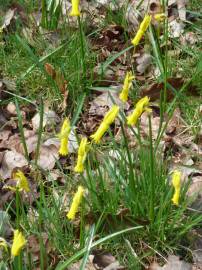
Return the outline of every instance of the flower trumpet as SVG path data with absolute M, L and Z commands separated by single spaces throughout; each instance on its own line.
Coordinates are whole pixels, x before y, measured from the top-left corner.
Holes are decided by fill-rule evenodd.
M 139 29 L 136 34 L 133 40 L 132 39 L 132 44 L 135 46 L 137 46 L 139 43 L 142 37 L 146 31 L 151 21 L 151 15 L 149 15 L 147 14 L 144 18 L 141 24 L 140 25 Z
M 144 111 L 151 111 L 148 107 L 149 103 L 149 99 L 146 95 L 144 98 L 140 99 L 137 103 L 133 112 L 128 116 L 127 117 L 127 124 L 130 125 L 136 125 L 137 121 L 141 115 Z
M 18 190 L 19 188 L 19 192 L 20 191 L 30 192 L 30 189 L 27 178 L 21 170 L 18 170 L 15 174 L 14 172 L 13 178 L 17 181 L 17 185 L 16 186 Z
M 11 249 L 11 253 L 13 257 L 18 256 L 20 253 L 21 249 L 25 246 L 26 242 L 25 238 L 22 233 L 18 230 L 15 230 L 14 232 L 14 236 L 13 243 Z
M 71 130 L 70 123 L 69 119 L 65 119 L 61 128 L 60 135 L 59 133 L 60 143 L 59 154 L 63 156 L 66 156 L 68 153 L 68 138 Z
M 132 75 L 132 72 L 128 72 L 127 71 L 126 76 L 124 80 L 124 83 L 123 88 L 119 96 L 120 100 L 123 100 L 121 101 L 126 102 L 128 100 L 128 96 L 129 90 L 132 84 L 132 80 L 136 77 Z
M 80 16 L 79 6 L 80 0 L 72 0 L 72 9 L 70 15 L 71 16 L 78 16 L 76 17 Z
M 75 172 L 80 173 L 84 171 L 84 163 L 86 158 L 87 152 L 87 147 L 88 143 L 87 138 L 82 138 L 79 146 L 78 153 L 77 163 L 74 169 Z
M 181 185 L 181 172 L 177 170 L 175 170 L 172 175 L 172 183 L 175 190 L 172 200 L 173 203 L 178 206 L 179 204 L 180 193 Z
M 111 109 L 105 115 L 103 120 L 95 133 L 90 136 L 93 140 L 95 143 L 99 143 L 101 139 L 104 134 L 108 129 L 109 127 L 114 121 L 119 111 L 119 107 L 117 105 L 113 105 Z
M 79 186 L 77 191 L 74 196 L 73 199 L 70 209 L 67 215 L 67 218 L 71 220 L 73 220 L 74 219 L 76 214 L 78 211 L 79 206 L 81 202 L 84 192 L 84 188 L 81 186 Z

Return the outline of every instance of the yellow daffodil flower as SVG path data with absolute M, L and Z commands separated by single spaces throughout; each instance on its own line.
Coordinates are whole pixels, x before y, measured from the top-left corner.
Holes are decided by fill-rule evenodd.
M 21 249 L 25 246 L 26 242 L 25 238 L 22 233 L 18 230 L 15 230 L 14 232 L 14 236 L 13 243 L 11 249 L 11 253 L 13 257 L 18 256 L 20 253 Z
M 181 172 L 177 170 L 175 170 L 172 175 L 172 183 L 175 190 L 172 200 L 172 201 L 175 205 L 179 205 L 180 192 L 181 184 Z
M 7 253 L 8 249 L 8 245 L 5 239 L 0 237 L 0 249 L 3 248 Z
M 19 190 L 20 191 L 30 192 L 30 189 L 29 184 L 27 178 L 21 170 L 18 170 L 15 174 L 14 172 L 13 178 L 17 181 L 17 185 L 16 186 Z
M 95 143 L 99 143 L 102 137 L 109 127 L 114 121 L 119 111 L 119 107 L 117 105 L 113 105 L 111 109 L 108 111 L 104 117 L 104 118 L 97 130 L 94 134 L 90 136 L 93 140 Z
M 132 80 L 136 77 L 132 75 L 132 72 L 127 72 L 126 75 L 124 82 L 123 88 L 119 96 L 120 100 L 123 100 L 121 101 L 126 102 L 128 100 L 128 96 L 129 90 L 132 84 Z
M 165 13 L 161 13 L 154 15 L 154 19 L 159 22 L 160 22 L 164 21 L 166 17 Z
M 146 95 L 145 97 L 139 100 L 136 105 L 134 110 L 127 118 L 127 124 L 130 125 L 136 125 L 137 121 L 141 115 L 144 111 L 151 111 L 148 107 L 149 103 L 149 99 Z
M 74 169 L 75 172 L 80 173 L 84 171 L 84 163 L 86 158 L 87 152 L 87 147 L 88 143 L 87 138 L 82 138 L 79 146 L 78 153 L 77 163 Z
M 70 14 L 70 16 L 80 16 L 79 6 L 80 0 L 72 0 L 72 10 Z
M 67 215 L 67 218 L 71 220 L 73 220 L 74 219 L 76 214 L 78 211 L 79 206 L 83 197 L 84 192 L 84 188 L 81 186 L 79 186 L 77 191 L 74 196 L 73 199 L 70 209 Z
M 137 46 L 139 43 L 142 37 L 146 31 L 151 21 L 151 15 L 149 15 L 147 14 L 144 18 L 141 24 L 140 25 L 139 29 L 136 34 L 136 35 L 132 41 L 132 44 L 135 46 Z
M 69 119 L 65 119 L 61 128 L 60 135 L 59 133 L 60 143 L 59 154 L 63 156 L 66 156 L 68 153 L 68 138 L 71 130 L 70 123 Z

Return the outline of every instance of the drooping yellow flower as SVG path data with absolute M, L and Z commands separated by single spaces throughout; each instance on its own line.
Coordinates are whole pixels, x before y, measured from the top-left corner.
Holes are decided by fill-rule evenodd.
M 166 17 L 165 13 L 159 13 L 154 15 L 154 19 L 159 22 L 164 21 Z
M 150 111 L 149 107 L 148 109 L 149 101 L 149 99 L 146 95 L 145 97 L 139 100 L 136 105 L 134 110 L 127 118 L 127 124 L 130 125 L 134 125 L 138 122 L 137 121 L 141 115 L 144 111 Z
M 172 175 L 172 183 L 175 190 L 172 200 L 175 205 L 179 205 L 180 192 L 181 184 L 181 172 L 177 170 L 175 170 Z
M 119 96 L 120 99 L 124 102 L 126 102 L 128 100 L 128 96 L 129 90 L 132 84 L 132 80 L 136 77 L 132 75 L 132 72 L 127 72 L 126 75 L 125 80 L 124 78 L 124 83 L 123 88 Z
M 119 111 L 119 107 L 117 105 L 113 105 L 111 109 L 105 115 L 103 120 L 95 133 L 90 136 L 93 140 L 95 143 L 99 143 L 102 137 L 109 127 L 114 121 Z
M 140 25 L 139 29 L 136 34 L 136 35 L 132 41 L 132 44 L 135 46 L 137 46 L 139 43 L 142 37 L 146 31 L 151 21 L 151 15 L 147 15 L 149 14 L 145 15 L 145 16 L 141 24 Z
M 18 230 L 15 230 L 14 232 L 14 236 L 13 243 L 11 249 L 11 253 L 13 257 L 14 255 L 14 257 L 19 255 L 22 248 L 25 246 L 26 242 L 25 238 L 22 233 Z
M 70 15 L 71 16 L 80 16 L 79 6 L 80 0 L 74 0 L 70 1 L 72 2 L 72 9 Z
M 19 192 L 20 191 L 30 192 L 30 189 L 27 178 L 21 170 L 18 170 L 15 174 L 14 172 L 13 178 L 17 181 L 17 185 L 16 186 L 18 190 L 19 188 Z
M 69 119 L 65 119 L 61 128 L 60 135 L 59 133 L 60 143 L 59 154 L 63 156 L 66 156 L 68 153 L 68 138 L 71 130 L 70 123 Z
M 71 220 L 73 220 L 74 219 L 76 214 L 78 211 L 79 206 L 83 197 L 84 192 L 84 188 L 81 186 L 79 186 L 77 191 L 74 196 L 70 209 L 67 215 L 67 218 Z
M 78 153 L 77 163 L 74 169 L 75 172 L 80 173 L 84 171 L 84 163 L 86 158 L 87 152 L 87 147 L 88 143 L 87 138 L 82 138 L 79 146 Z
M 0 249 L 3 248 L 7 253 L 8 249 L 8 245 L 5 239 L 1 237 L 0 238 Z

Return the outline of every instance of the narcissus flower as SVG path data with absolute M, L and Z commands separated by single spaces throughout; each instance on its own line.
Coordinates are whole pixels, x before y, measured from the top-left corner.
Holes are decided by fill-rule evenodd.
M 92 138 L 95 143 L 99 143 L 101 139 L 104 134 L 108 129 L 109 127 L 114 121 L 119 111 L 119 107 L 117 105 L 113 105 L 111 109 L 108 111 L 104 117 L 104 118 L 97 130 L 94 134 L 90 136 Z
M 72 9 L 70 15 L 71 16 L 80 16 L 79 6 L 80 0 L 74 0 L 70 1 L 72 2 Z
M 17 185 L 16 186 L 19 191 L 31 192 L 30 191 L 30 189 L 27 178 L 21 170 L 18 170 L 15 174 L 14 172 L 13 178 L 17 181 Z
M 138 32 L 137 31 L 136 35 L 132 41 L 132 44 L 135 46 L 137 46 L 139 43 L 142 37 L 146 31 L 151 21 L 151 15 L 146 15 L 143 20 L 141 24 L 140 25 Z
M 59 154 L 63 156 L 66 156 L 68 153 L 68 138 L 71 130 L 70 123 L 69 119 L 65 119 L 61 128 L 60 134 L 58 135 L 60 139 L 60 143 Z
M 134 125 L 138 122 L 137 121 L 141 115 L 144 111 L 149 111 L 150 113 L 151 109 L 148 108 L 149 103 L 149 99 L 146 95 L 145 97 L 139 100 L 136 105 L 134 110 L 127 118 L 127 124 L 130 125 Z
M 73 220 L 74 219 L 80 205 L 81 201 L 83 197 L 84 192 L 84 188 L 81 186 L 79 186 L 77 191 L 74 196 L 73 199 L 70 209 L 67 215 L 67 218 L 71 220 Z
M 87 150 L 87 147 L 88 143 L 87 138 L 82 138 L 79 146 L 78 153 L 77 163 L 74 169 L 75 172 L 80 173 L 84 171 L 84 164 L 86 157 L 88 148 Z
M 15 230 L 14 232 L 14 236 L 13 243 L 11 249 L 11 253 L 13 257 L 14 255 L 14 257 L 19 255 L 22 248 L 25 246 L 26 242 L 25 238 L 22 233 L 18 230 Z
M 123 88 L 119 96 L 120 99 L 124 102 L 126 102 L 128 100 L 128 96 L 129 90 L 132 84 L 132 80 L 136 77 L 132 75 L 132 72 L 127 72 L 126 75 L 124 82 Z
M 155 20 L 160 22 L 165 20 L 166 16 L 165 13 L 161 13 L 154 15 L 154 18 Z
M 179 205 L 180 192 L 181 186 L 181 172 L 177 170 L 175 170 L 172 175 L 172 183 L 175 190 L 172 200 L 172 201 L 175 205 Z

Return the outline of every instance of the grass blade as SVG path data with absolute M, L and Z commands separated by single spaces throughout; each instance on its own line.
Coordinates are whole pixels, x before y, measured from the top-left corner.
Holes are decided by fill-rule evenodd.
M 71 124 L 73 127 L 76 123 L 78 119 L 80 114 L 83 107 L 84 102 L 86 97 L 86 93 L 83 93 L 80 98 L 80 101 L 76 111 L 73 117 L 73 119 Z
M 85 267 L 88 259 L 92 244 L 93 238 L 95 231 L 95 226 L 94 224 L 91 228 L 89 236 L 87 245 L 87 249 L 81 265 L 80 268 L 80 270 L 85 270 Z
M 41 141 L 43 130 L 43 123 L 44 111 L 44 107 L 42 98 L 41 97 L 40 104 L 40 119 L 38 133 L 37 145 L 36 149 L 35 160 L 35 165 L 37 165 L 39 154 L 40 149 Z
M 104 73 L 107 67 L 114 61 L 123 54 L 133 48 L 135 46 L 130 46 L 121 51 L 109 57 L 108 58 L 102 65 L 101 63 L 101 66 L 99 70 L 98 69 L 98 74 L 100 74 L 100 75 Z

